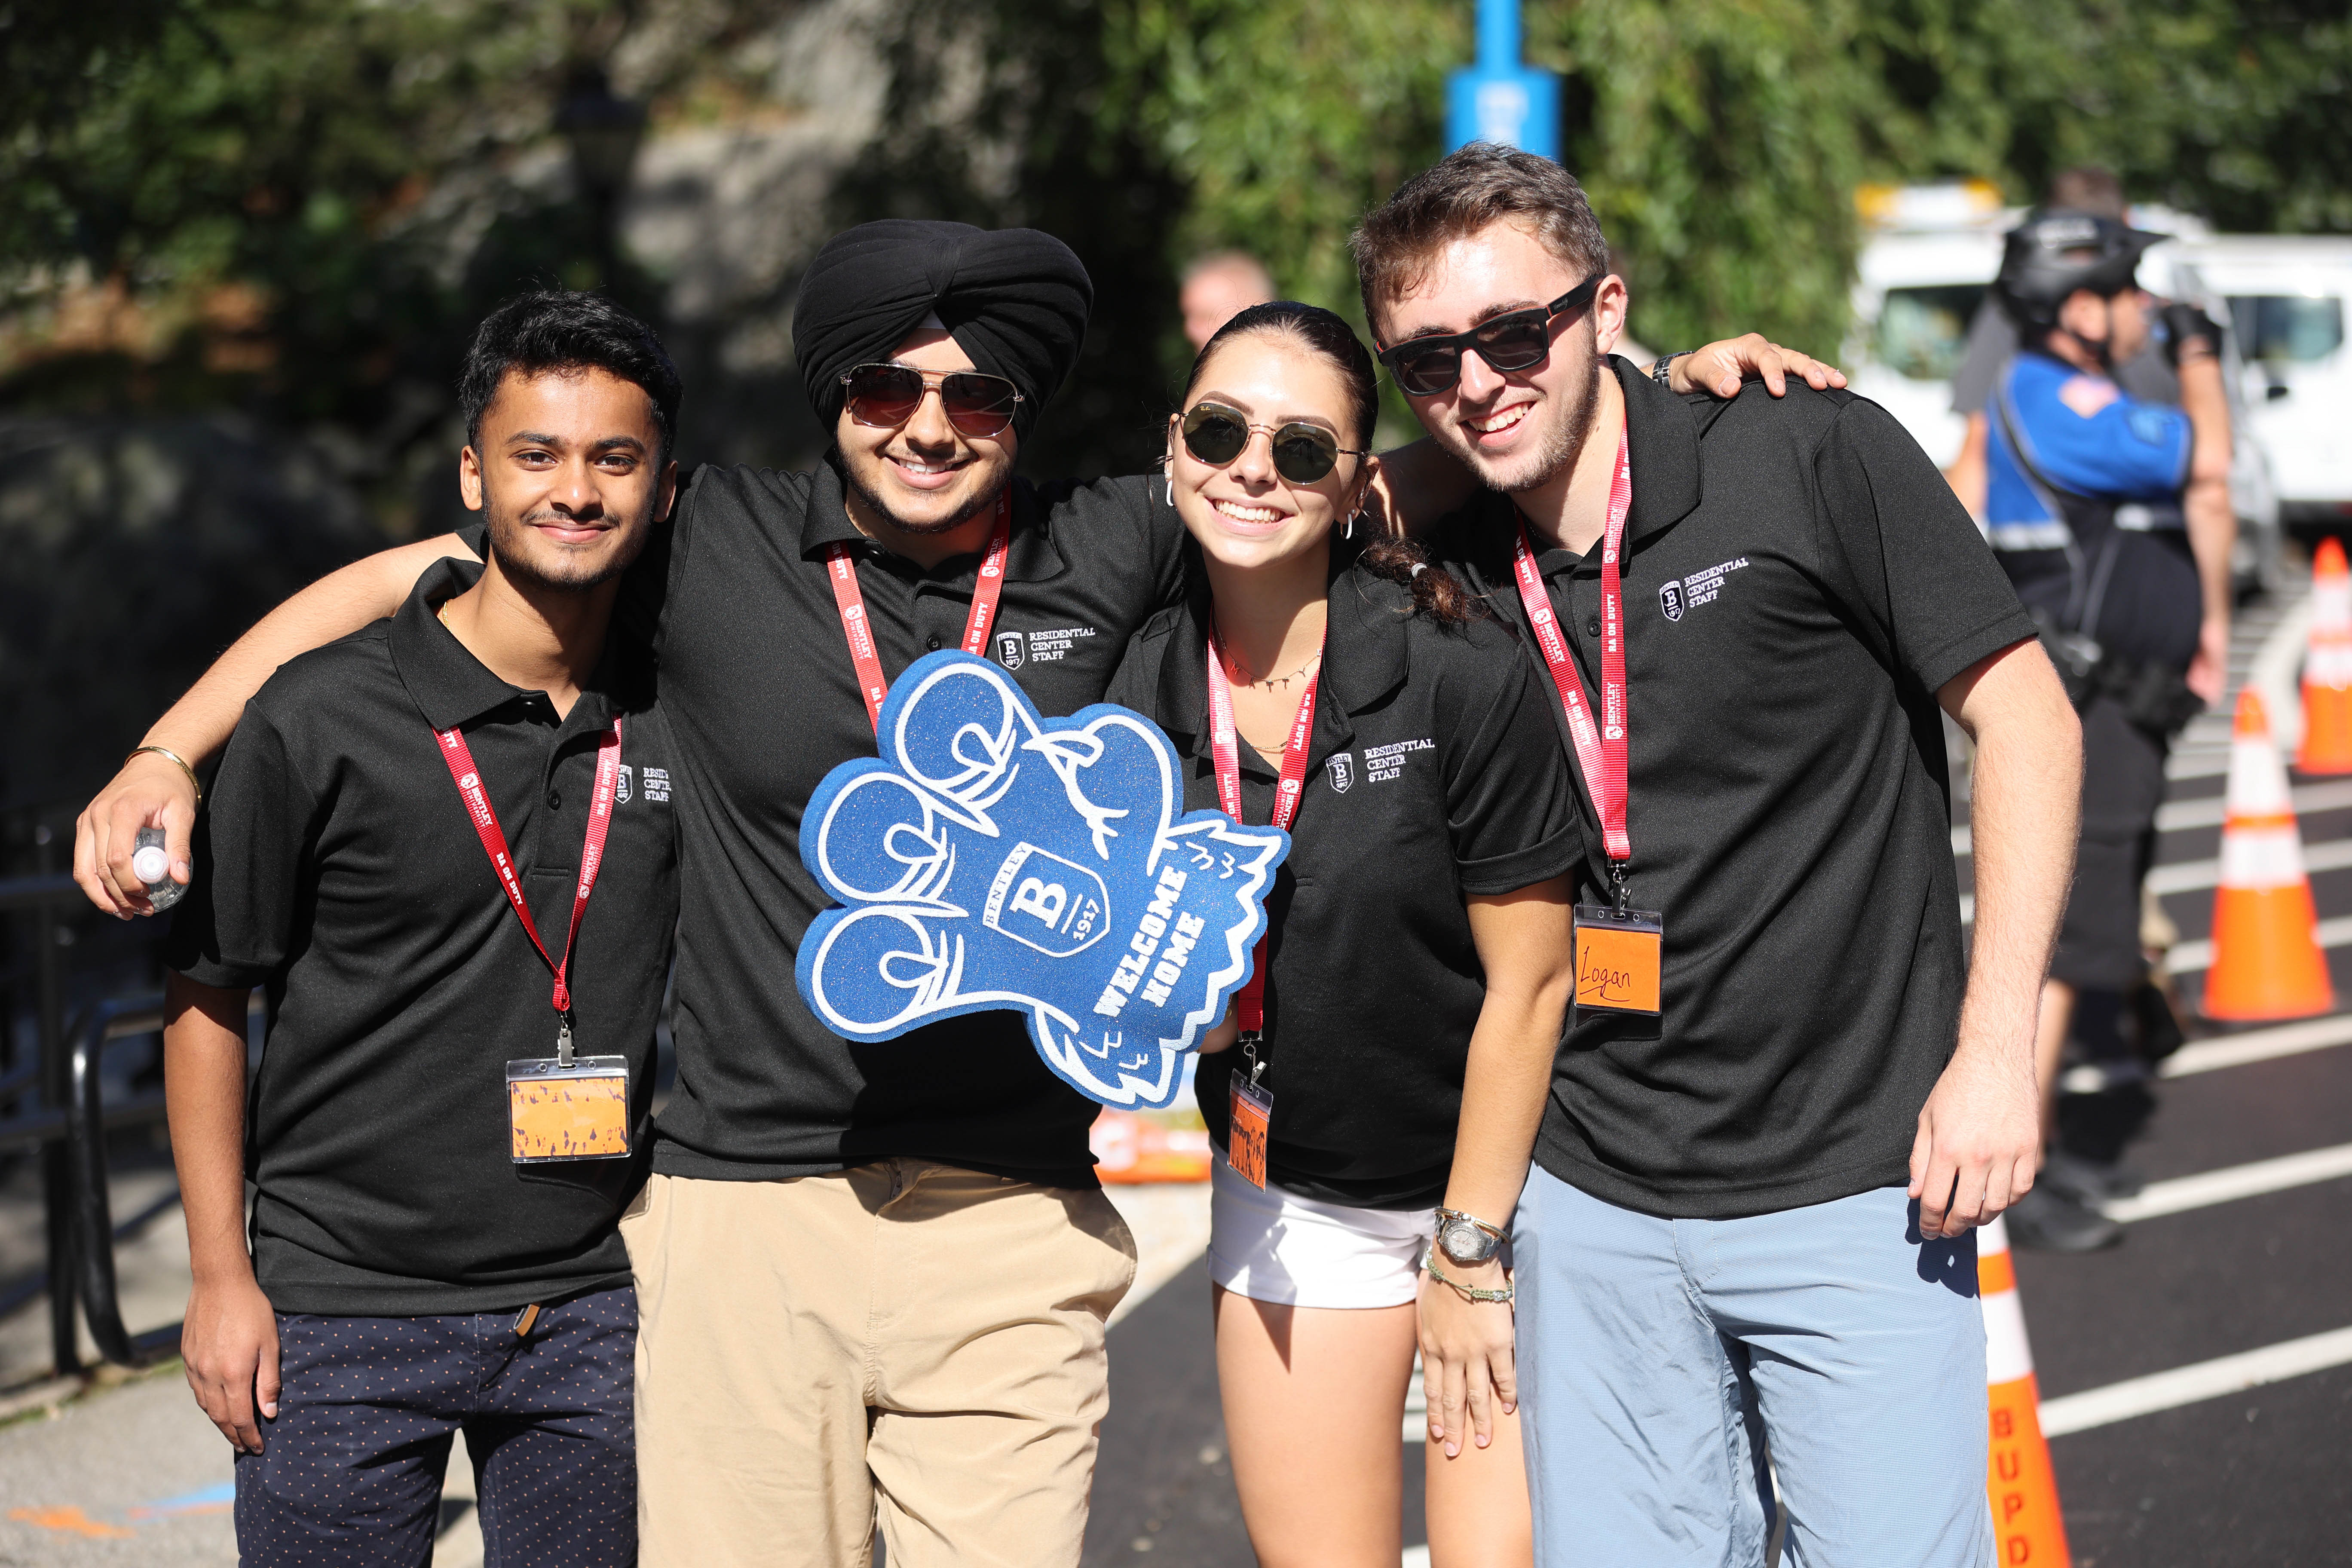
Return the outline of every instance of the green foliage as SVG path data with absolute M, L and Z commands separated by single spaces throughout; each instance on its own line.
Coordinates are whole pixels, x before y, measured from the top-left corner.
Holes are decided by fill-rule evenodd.
M 0 395 L 21 408 L 139 395 L 365 432 L 379 447 L 414 439 L 470 321 L 488 300 L 526 279 L 605 280 L 647 309 L 658 303 L 570 182 L 552 123 L 570 73 L 629 59 L 628 93 L 719 118 L 758 106 L 759 84 L 730 76 L 731 45 L 812 0 L 0 0 L 0 268 L 22 302 L 68 276 L 115 280 L 156 318 L 194 323 L 226 283 L 260 303 L 273 364 L 226 369 L 187 340 L 143 366 L 21 372 Z M 1528 56 L 1564 75 L 1564 160 L 1584 181 L 1633 286 L 1634 334 L 1665 348 L 1748 327 L 1822 352 L 1841 342 L 1856 232 L 1851 193 L 1858 181 L 1988 174 L 2027 200 L 2063 165 L 2091 161 L 2117 169 L 2132 194 L 2204 213 L 2223 229 L 2352 229 L 2351 24 L 2336 0 L 1526 0 Z M 1173 315 L 1174 276 L 1190 255 L 1230 244 L 1263 256 L 1285 292 L 1357 314 L 1343 238 L 1360 214 L 1441 152 L 1444 76 L 1470 55 L 1469 0 L 887 0 L 874 8 L 893 80 L 882 132 L 837 186 L 835 217 L 910 212 L 1048 227 L 1077 247 L 1102 287 L 1096 338 L 1035 460 L 1075 469 L 1140 461 L 1158 448 L 1154 422 L 1187 358 Z

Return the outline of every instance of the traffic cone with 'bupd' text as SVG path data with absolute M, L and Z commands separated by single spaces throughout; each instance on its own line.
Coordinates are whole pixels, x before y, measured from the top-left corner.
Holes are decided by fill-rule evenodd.
M 1979 1291 L 1986 1331 L 1990 1411 L 1989 1498 L 1997 1542 L 1996 1563 L 2003 1568 L 2067 1568 L 2071 1562 L 2049 1450 L 2040 1428 L 2038 1390 L 2003 1222 L 1998 1217 L 1977 1231 Z
M 2219 879 L 2212 920 L 2212 951 L 2201 1010 L 2211 1019 L 2241 1021 L 2284 1019 L 2315 1016 L 2334 1009 L 2332 984 L 2316 937 L 2315 904 L 2303 865 L 2299 831 L 2284 768 L 2273 746 L 2261 700 L 2251 689 L 2240 693 L 2235 719 Z
M 2311 618 L 2302 686 L 2304 729 L 2295 765 L 2303 773 L 2315 774 L 2352 774 L 2352 577 L 2342 545 L 2333 537 L 2322 541 L 2314 554 Z

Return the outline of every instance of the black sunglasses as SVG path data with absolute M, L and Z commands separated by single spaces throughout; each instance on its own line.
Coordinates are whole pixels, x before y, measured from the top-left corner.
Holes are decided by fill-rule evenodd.
M 1012 381 L 979 372 L 929 373 L 896 363 L 865 363 L 841 374 L 848 410 L 858 423 L 872 426 L 898 426 L 913 418 L 929 389 L 938 388 L 946 419 L 960 434 L 971 438 L 989 438 L 1003 433 L 1013 420 L 1016 405 L 1024 400 Z
M 1452 389 L 1460 378 L 1463 352 L 1472 349 L 1496 372 L 1520 372 L 1544 363 L 1549 350 L 1551 319 L 1588 304 L 1605 274 L 1595 274 L 1549 304 L 1497 316 L 1465 332 L 1413 338 L 1381 351 L 1378 357 L 1388 366 L 1402 390 L 1411 395 L 1433 395 Z
M 1339 447 L 1336 437 L 1327 428 L 1297 421 L 1276 427 L 1251 425 L 1240 411 L 1206 400 L 1185 413 L 1181 428 L 1186 450 L 1199 461 L 1221 468 L 1233 462 L 1244 451 L 1254 429 L 1269 433 L 1275 470 L 1287 482 L 1305 485 L 1318 482 L 1333 471 L 1339 455 L 1364 455 L 1362 450 Z

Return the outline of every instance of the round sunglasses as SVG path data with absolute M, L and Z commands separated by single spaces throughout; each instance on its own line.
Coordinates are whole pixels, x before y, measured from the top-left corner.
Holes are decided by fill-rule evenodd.
M 1340 447 L 1329 429 L 1302 422 L 1291 422 L 1277 427 L 1251 424 L 1240 411 L 1205 400 L 1185 413 L 1181 427 L 1185 449 L 1195 458 L 1213 467 L 1224 467 L 1242 456 L 1254 431 L 1265 431 L 1269 435 L 1275 468 L 1283 479 L 1294 484 L 1311 485 L 1331 474 L 1339 455 L 1365 455 L 1363 450 Z
M 1507 373 L 1523 371 L 1542 364 L 1549 356 L 1551 320 L 1589 303 L 1605 274 L 1595 274 L 1550 303 L 1499 315 L 1465 332 L 1416 337 L 1381 351 L 1378 357 L 1388 366 L 1401 389 L 1412 395 L 1433 395 L 1452 389 L 1459 381 L 1464 351 L 1472 349 L 1495 371 Z
M 953 428 L 969 438 L 989 438 L 1002 434 L 1011 424 L 1023 395 L 1007 378 L 978 372 L 929 373 L 897 363 L 865 363 L 843 373 L 838 380 L 846 390 L 846 405 L 853 417 L 863 426 L 890 427 L 900 426 L 913 418 L 928 391 L 938 389 L 945 416 Z

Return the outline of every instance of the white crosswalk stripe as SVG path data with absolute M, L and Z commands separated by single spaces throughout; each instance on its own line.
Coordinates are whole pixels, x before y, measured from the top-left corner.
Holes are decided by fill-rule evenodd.
M 2123 1382 L 2048 1401 L 2040 1405 L 2040 1422 L 2045 1436 L 2058 1436 L 2240 1392 L 2352 1362 L 2352 1328 L 2346 1328 Z
M 2343 1144 L 2152 1184 L 2134 1198 L 2109 1201 L 2101 1206 L 2111 1218 L 2129 1223 L 2352 1175 L 2352 1144 Z

